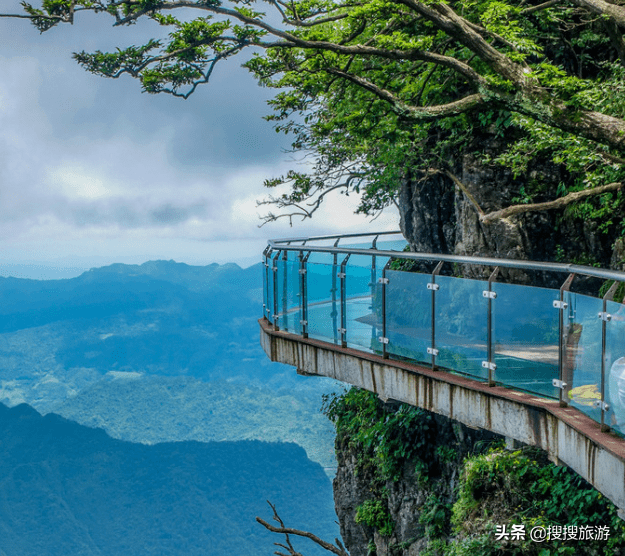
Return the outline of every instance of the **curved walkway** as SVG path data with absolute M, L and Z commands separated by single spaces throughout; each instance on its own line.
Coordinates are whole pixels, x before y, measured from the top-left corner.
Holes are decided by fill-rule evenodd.
M 546 451 L 552 461 L 569 466 L 607 497 L 619 508 L 621 517 L 625 517 L 625 440 L 609 432 L 601 432 L 599 424 L 572 407 L 560 407 L 559 402 L 498 386 L 492 386 L 441 370 L 437 371 L 410 363 L 385 359 L 377 355 L 339 346 L 329 343 L 275 330 L 266 319 L 260 319 L 262 347 L 271 360 L 294 366 L 299 374 L 329 377 L 376 393 L 384 400 L 391 399 L 410 404 L 456 420 L 470 427 L 486 429 L 510 439 L 538 447 Z

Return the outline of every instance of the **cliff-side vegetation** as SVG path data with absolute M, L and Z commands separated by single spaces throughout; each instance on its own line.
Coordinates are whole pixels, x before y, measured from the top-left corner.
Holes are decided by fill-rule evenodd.
M 599 554 L 612 555 L 625 548 L 625 525 L 619 517 L 615 506 L 570 469 L 546 461 L 545 453 L 533 448 L 511 451 L 496 446 L 486 454 L 471 457 L 465 460 L 457 499 L 452 508 L 452 521 L 455 537 L 452 542 L 439 544 L 436 552 L 450 556 L 467 556 L 499 554 L 547 556 L 553 554 L 571 555 L 582 554 Z M 530 532 L 534 527 L 553 528 L 552 538 L 539 543 L 530 539 Z M 510 532 L 512 524 L 523 526 L 524 539 L 500 533 L 501 539 L 497 540 L 497 526 L 504 526 Z M 558 526 L 565 527 L 576 527 L 577 539 L 564 540 L 566 534 L 558 533 Z M 597 527 L 608 527 L 607 536 L 597 540 Z
M 353 388 L 342 395 L 332 395 L 324 396 L 323 411 L 336 426 L 337 434 L 337 447 L 357 447 L 361 450 L 357 468 L 358 473 L 371 473 L 377 484 L 390 480 L 396 481 L 400 478 L 404 461 L 417 458 L 423 462 L 427 460 L 433 445 L 431 416 L 421 409 L 403 404 L 395 412 L 388 411 L 373 392 Z
M 374 393 L 352 389 L 346 393 L 325 399 L 325 411 L 337 428 L 337 455 L 339 469 L 335 483 L 335 499 L 343 536 L 352 556 L 370 554 L 448 556 L 534 555 L 538 556 L 583 554 L 608 556 L 625 549 L 625 525 L 619 518 L 615 506 L 570 469 L 547 462 L 545 452 L 528 447 L 513 451 L 506 450 L 501 440 L 492 435 L 482 435 L 448 419 L 411 406 L 383 404 Z M 536 543 L 529 538 L 532 527 L 554 527 L 551 539 Z M 577 540 L 556 539 L 557 527 L 577 527 Z M 524 539 L 510 534 L 513 524 L 524 531 Z M 348 481 L 355 495 L 349 501 L 344 486 Z M 597 537 L 598 526 L 603 528 L 603 539 L 590 539 L 588 532 Z

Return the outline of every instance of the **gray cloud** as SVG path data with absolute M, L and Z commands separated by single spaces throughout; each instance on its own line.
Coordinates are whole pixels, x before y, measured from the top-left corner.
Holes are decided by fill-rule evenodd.
M 201 88 L 186 102 L 166 95 L 144 95 L 134 79 L 107 80 L 86 73 L 70 58 L 73 51 L 109 50 L 121 45 L 136 44 L 164 30 L 158 26 L 138 25 L 125 29 L 111 27 L 112 19 L 100 16 L 81 18 L 76 25 L 59 27 L 41 35 L 24 20 L 0 19 L 0 179 L 0 252 L 15 259 L 50 257 L 52 252 L 69 259 L 96 253 L 111 260 L 128 260 L 132 248 L 139 263 L 148 258 L 200 260 L 213 248 L 232 258 L 256 256 L 265 238 L 329 232 L 368 225 L 366 219 L 354 220 L 337 204 L 325 211 L 318 219 L 292 229 L 284 222 L 260 228 L 254 200 L 263 197 L 262 180 L 284 173 L 290 164 L 282 153 L 290 142 L 261 118 L 270 111 L 265 102 L 272 92 L 258 87 L 250 75 L 238 65 L 243 61 L 231 60 L 216 69 L 212 83 Z M 1 11 L 20 11 L 19 0 L 4 0 Z
M 65 220 L 80 227 L 97 227 L 114 225 L 124 228 L 142 228 L 175 226 L 180 225 L 194 218 L 202 219 L 206 217 L 207 202 L 199 202 L 189 205 L 178 205 L 171 203 L 162 203 L 152 207 L 147 206 L 139 200 L 133 202 L 123 199 L 115 199 L 98 202 L 63 204 L 67 209 L 65 213 Z

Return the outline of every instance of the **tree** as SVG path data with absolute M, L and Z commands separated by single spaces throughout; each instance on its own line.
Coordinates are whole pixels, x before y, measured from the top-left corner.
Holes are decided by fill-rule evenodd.
M 435 177 L 458 189 L 475 214 L 477 227 L 487 227 L 525 213 L 566 208 L 575 217 L 594 220 L 616 238 L 623 232 L 622 223 L 609 216 L 621 210 L 625 155 L 625 7 L 616 0 L 455 0 L 447 2 L 424 0 L 200 0 L 44 0 L 40 9 L 24 2 L 25 14 L 43 32 L 61 23 L 73 23 L 82 11 L 112 15 L 115 25 L 130 25 L 142 18 L 154 19 L 170 33 L 165 37 L 113 52 L 75 53 L 76 60 L 89 71 L 113 79 L 128 74 L 138 79 L 147 93 L 167 93 L 186 98 L 201 84 L 207 83 L 217 64 L 250 49 L 254 54 L 244 65 L 265 85 L 279 90 L 271 103 L 276 130 L 293 134 L 293 149 L 313 157 L 311 172 L 293 172 L 265 183 L 271 187 L 289 183 L 290 192 L 267 200 L 288 212 L 266 217 L 310 217 L 330 190 L 363 192 L 360 211 L 373 214 L 397 200 L 402 182 L 421 183 Z M 475 195 L 458 175 L 458 153 L 480 150 L 476 138 L 490 146 L 481 151 L 480 164 L 508 168 L 515 179 L 531 174 L 535 159 L 556 166 L 561 179 L 547 185 L 521 179 L 515 195 L 501 195 L 501 202 Z M 496 197 L 498 184 L 491 184 L 491 193 Z
M 350 556 L 342 543 L 339 539 L 335 539 L 335 544 L 330 543 L 307 531 L 286 527 L 283 521 L 278 514 L 274 505 L 269 501 L 267 501 L 273 512 L 273 521 L 277 522 L 278 526 L 272 525 L 260 517 L 256 517 L 256 521 L 271 532 L 284 535 L 285 539 L 285 544 L 274 542 L 277 547 L 287 550 L 288 554 L 277 550 L 273 553 L 279 556 L 302 556 L 302 554 L 296 551 L 291 540 L 291 536 L 307 538 L 321 548 L 338 556 Z

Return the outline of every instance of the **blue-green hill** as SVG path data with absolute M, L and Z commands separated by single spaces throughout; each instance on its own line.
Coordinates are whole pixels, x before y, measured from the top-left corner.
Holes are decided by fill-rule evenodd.
M 272 543 L 281 539 L 266 532 L 254 519 L 257 514 L 268 520 L 272 515 L 265 500 L 272 500 L 289 526 L 310 528 L 332 540 L 337 533 L 330 483 L 320 466 L 308 460 L 303 450 L 294 444 L 265 443 L 256 441 L 211 443 L 189 442 L 166 443 L 149 446 L 112 439 L 103 431 L 84 427 L 53 414 L 43 417 L 25 404 L 10 409 L 0 403 L 0 554 L 8 556 L 148 556 L 229 556 L 233 554 L 266 555 L 274 551 Z

